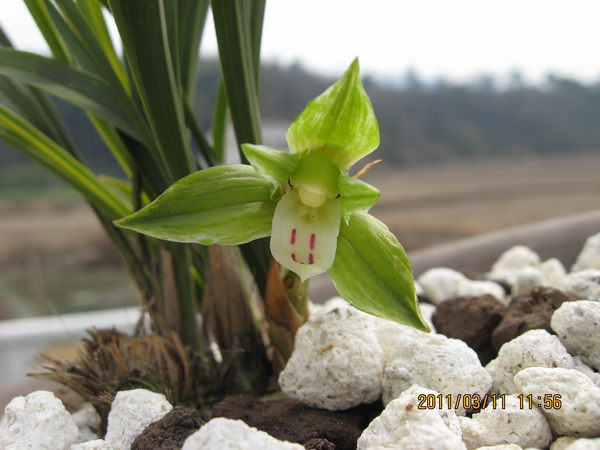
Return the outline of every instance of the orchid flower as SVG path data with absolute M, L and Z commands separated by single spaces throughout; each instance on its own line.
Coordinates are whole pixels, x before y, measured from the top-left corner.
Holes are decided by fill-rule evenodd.
M 321 95 L 311 101 L 291 125 L 286 135 L 290 152 L 279 151 L 262 145 L 244 144 L 241 149 L 251 165 L 234 164 L 214 167 L 197 172 L 179 180 L 152 203 L 134 214 L 116 222 L 118 226 L 131 229 L 157 238 L 180 242 L 194 242 L 202 244 L 238 245 L 263 237 L 271 236 L 270 246 L 273 257 L 284 267 L 296 273 L 303 280 L 325 272 L 331 277 L 339 293 L 358 308 L 371 314 L 428 330 L 420 314 L 416 298 L 411 268 L 405 251 L 385 225 L 367 213 L 379 197 L 379 190 L 347 173 L 352 165 L 376 149 L 379 144 L 379 129 L 371 103 L 360 81 L 358 60 L 355 60 L 343 76 Z

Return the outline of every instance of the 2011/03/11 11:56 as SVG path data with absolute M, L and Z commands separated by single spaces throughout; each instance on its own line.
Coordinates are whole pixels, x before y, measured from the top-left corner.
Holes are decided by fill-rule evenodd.
M 419 394 L 417 409 L 426 409 L 451 408 L 458 409 L 462 407 L 466 410 L 477 409 L 482 409 L 488 407 L 505 409 L 506 405 L 506 394 L 493 395 L 487 394 L 482 395 L 478 394 L 457 394 L 453 395 L 449 394 L 445 395 L 439 394 Z M 518 397 L 520 409 L 531 409 L 535 407 L 546 409 L 560 409 L 562 406 L 561 394 L 548 394 L 537 396 L 520 394 L 516 396 Z

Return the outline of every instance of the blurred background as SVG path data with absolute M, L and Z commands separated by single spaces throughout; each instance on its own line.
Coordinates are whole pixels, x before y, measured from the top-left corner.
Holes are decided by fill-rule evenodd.
M 599 209 L 600 201 L 600 63 L 598 55 L 600 4 L 594 0 L 472 0 L 368 1 L 338 0 L 270 0 L 267 4 L 264 33 L 261 99 L 265 143 L 281 150 L 286 149 L 285 132 L 290 123 L 312 99 L 339 77 L 355 57 L 359 56 L 365 85 L 381 127 L 381 147 L 371 158 L 384 160 L 364 178 L 383 192 L 372 213 L 385 222 L 409 251 L 467 236 L 554 217 Z M 125 270 L 89 209 L 74 191 L 9 147 L 0 142 L 0 319 L 60 314 L 135 305 L 136 298 Z M 111 157 L 87 119 L 65 103 L 57 102 L 61 113 L 95 172 L 119 176 L 118 168 L 111 164 Z M 202 48 L 196 110 L 204 125 L 209 128 L 220 70 L 210 16 Z M 48 53 L 21 0 L 0 0 L 0 23 L 19 49 Z

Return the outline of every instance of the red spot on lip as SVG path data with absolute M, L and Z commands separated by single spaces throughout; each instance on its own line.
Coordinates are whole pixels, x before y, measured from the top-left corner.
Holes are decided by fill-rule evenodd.
M 294 227 L 291 232 L 291 236 L 290 245 L 294 245 L 296 241 L 296 233 L 297 231 Z
M 313 250 L 314 250 L 315 246 L 316 237 L 315 233 L 313 233 L 311 234 L 310 243 L 310 249 Z
M 296 258 L 296 254 L 294 252 L 293 254 L 292 252 L 291 257 L 294 262 L 298 262 Z
M 314 260 L 313 255 L 311 252 L 309 255 L 309 260 L 308 264 L 314 264 Z

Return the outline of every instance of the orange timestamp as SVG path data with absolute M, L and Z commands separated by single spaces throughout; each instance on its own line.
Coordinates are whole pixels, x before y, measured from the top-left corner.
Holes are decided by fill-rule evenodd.
M 442 409 L 447 408 L 471 410 L 483 409 L 489 406 L 494 409 L 506 409 L 506 394 L 453 394 L 419 394 L 417 400 L 417 409 Z M 532 409 L 535 407 L 546 409 L 560 409 L 562 406 L 561 394 L 546 394 L 542 396 L 526 395 L 521 394 L 517 396 L 520 409 Z

